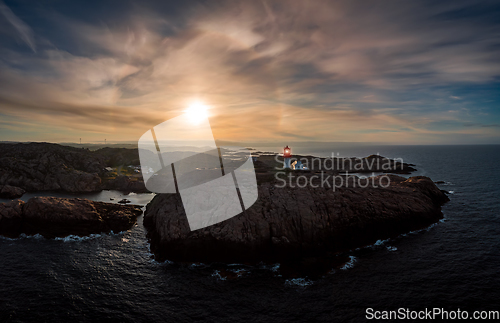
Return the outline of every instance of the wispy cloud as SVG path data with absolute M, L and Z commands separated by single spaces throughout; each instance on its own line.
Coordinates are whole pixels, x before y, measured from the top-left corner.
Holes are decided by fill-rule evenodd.
M 485 5 L 467 1 L 434 3 L 389 1 L 381 3 L 320 1 L 314 2 L 295 1 L 229 2 L 222 1 L 206 3 L 190 2 L 165 9 L 163 3 L 139 5 L 111 16 L 85 20 L 80 17 L 66 16 L 53 9 L 45 12 L 52 27 L 46 29 L 44 45 L 40 44 L 36 58 L 6 47 L 2 49 L 0 84 L 0 113 L 37 120 L 45 125 L 78 131 L 113 133 L 122 140 L 134 140 L 148 128 L 179 113 L 194 99 L 205 101 L 211 108 L 211 123 L 218 138 L 230 140 L 265 140 L 292 136 L 306 140 L 418 142 L 438 142 L 456 138 L 458 133 L 492 141 L 500 135 L 497 127 L 483 125 L 498 124 L 500 117 L 492 108 L 497 98 L 494 90 L 484 88 L 481 95 L 467 92 L 468 88 L 496 84 L 500 75 L 500 26 L 491 16 L 495 11 Z M 1 3 L 3 16 L 12 15 L 10 21 L 35 51 L 32 30 Z
M 14 14 L 10 8 L 2 1 L 0 1 L 0 11 L 9 23 L 15 28 L 18 33 L 20 38 L 32 49 L 32 51 L 36 53 L 36 49 L 33 32 L 31 28 Z

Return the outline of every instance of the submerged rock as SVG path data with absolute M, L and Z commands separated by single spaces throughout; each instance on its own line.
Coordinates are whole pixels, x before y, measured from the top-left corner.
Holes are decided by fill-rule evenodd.
M 407 179 L 395 175 L 375 176 L 376 180 L 384 179 L 391 182 L 386 188 L 369 185 L 365 188 L 344 186 L 335 189 L 324 187 L 278 187 L 272 182 L 261 182 L 258 187 L 259 198 L 255 204 L 239 215 L 209 227 L 194 231 L 190 230 L 180 196 L 176 194 L 159 194 L 149 203 L 145 212 L 144 221 L 155 257 L 161 261 L 167 259 L 171 260 L 199 262 L 235 262 L 288 261 L 332 254 L 371 244 L 380 239 L 384 239 L 403 233 L 430 225 L 442 218 L 441 207 L 449 198 L 427 177 L 418 176 Z
M 26 191 L 18 187 L 7 185 L 0 185 L 0 198 L 14 199 L 17 198 L 21 197 L 25 192 Z
M 142 212 L 138 206 L 130 205 L 126 206 L 101 202 L 96 202 L 86 199 L 77 198 L 33 197 L 27 203 L 17 200 L 0 204 L 0 234 L 11 237 L 15 237 L 22 233 L 31 234 L 39 234 L 49 238 L 71 235 L 85 236 L 94 233 L 108 232 L 113 231 L 117 232 L 130 229 L 135 223 L 137 218 Z

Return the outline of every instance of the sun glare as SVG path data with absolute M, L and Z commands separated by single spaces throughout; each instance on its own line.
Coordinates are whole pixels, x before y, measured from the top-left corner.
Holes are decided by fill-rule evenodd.
M 197 102 L 192 104 L 191 104 L 185 112 L 190 122 L 194 124 L 198 124 L 200 123 L 207 118 L 207 108 L 204 104 Z

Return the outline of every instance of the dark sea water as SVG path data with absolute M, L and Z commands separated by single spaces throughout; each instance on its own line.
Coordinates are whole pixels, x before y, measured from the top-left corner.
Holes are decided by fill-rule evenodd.
M 123 233 L 97 235 L 87 238 L 68 237 L 64 239 L 48 240 L 37 236 L 14 239 L 0 238 L 0 322 L 91 322 L 100 321 L 123 322 L 180 322 L 203 321 L 223 322 L 244 321 L 258 322 L 335 321 L 365 321 L 365 310 L 369 307 L 379 310 L 396 310 L 401 307 L 416 310 L 437 307 L 450 311 L 463 310 L 500 310 L 500 166 L 500 146 L 371 146 L 341 147 L 318 145 L 305 147 L 292 147 L 296 153 L 330 156 L 332 151 L 343 156 L 365 156 L 376 153 L 415 164 L 419 174 L 447 182 L 440 188 L 451 192 L 451 201 L 443 207 L 444 220 L 427 229 L 411 233 L 349 253 L 351 262 L 314 282 L 306 277 L 288 280 L 279 276 L 278 266 L 258 266 L 186 265 L 167 262 L 159 263 L 152 260 L 141 217 L 133 229 Z M 107 201 L 113 196 L 115 202 L 123 197 L 119 192 L 104 192 L 81 197 Z M 132 202 L 145 205 L 151 198 L 150 193 L 127 196 Z M 235 279 L 220 279 L 219 270 L 234 272 Z M 257 147 L 261 149 L 277 151 L 278 147 Z

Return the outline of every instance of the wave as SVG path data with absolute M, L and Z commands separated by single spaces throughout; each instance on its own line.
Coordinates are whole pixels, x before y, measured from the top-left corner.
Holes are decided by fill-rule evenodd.
M 451 186 L 455 185 L 454 183 L 447 181 L 437 181 L 439 182 L 435 183 L 436 185 L 443 186 Z
M 39 240 L 41 239 L 45 239 L 42 235 L 38 234 L 32 235 L 27 235 L 23 233 L 18 236 L 20 237 L 15 238 L 11 238 L 3 236 L 0 236 L 0 240 L 15 241 L 27 239 L 35 239 Z
M 78 242 L 96 239 L 104 237 L 119 236 L 120 236 L 127 232 L 128 231 L 122 231 L 115 233 L 112 231 L 108 232 L 110 233 L 101 233 L 91 234 L 87 236 L 70 235 L 63 237 L 58 237 L 54 238 L 54 240 L 66 242 Z M 124 239 L 128 241 L 129 240 L 124 238 Z
M 101 234 L 92 234 L 88 236 L 83 236 L 83 237 L 75 235 L 71 235 L 64 237 L 58 237 L 54 238 L 54 240 L 66 242 L 77 242 L 95 239 L 104 236 Z
M 294 278 L 292 279 L 288 279 L 285 281 L 285 285 L 291 286 L 295 286 L 306 287 L 312 285 L 314 282 L 312 280 L 305 278 Z
M 224 281 L 229 277 L 224 276 L 224 271 L 235 273 L 238 278 L 245 276 L 253 271 L 253 269 L 261 269 L 268 270 L 274 273 L 277 278 L 283 277 L 279 273 L 281 263 L 269 264 L 262 263 L 255 266 L 251 266 L 237 263 L 226 264 L 224 270 L 215 269 L 211 276 Z M 380 247 L 385 246 L 385 250 L 392 252 L 397 251 L 399 248 L 387 244 L 394 240 L 392 237 L 387 239 L 380 239 L 371 245 L 360 247 L 350 251 L 350 252 L 354 252 L 369 248 L 370 249 L 380 249 Z M 285 280 L 285 284 L 291 286 L 298 286 L 305 287 L 313 284 L 315 282 L 307 278 L 294 278 Z M 404 234 L 398 235 L 395 239 L 411 234 L 416 234 L 430 230 L 437 225 L 446 221 L 446 219 L 444 218 L 432 224 L 425 228 L 408 232 Z M 352 269 L 359 258 L 351 255 L 346 263 L 338 269 L 343 270 Z M 211 267 L 211 265 L 202 263 L 191 263 L 189 266 L 190 269 L 205 269 Z M 165 265 L 174 264 L 174 262 L 167 260 L 161 263 L 153 259 L 149 262 L 159 265 Z M 328 274 L 335 274 L 336 270 L 332 269 Z M 148 249 L 150 253 L 150 247 L 148 244 Z M 239 268 L 230 268 L 232 267 L 241 267 Z M 151 252 L 149 255 L 153 256 Z
M 78 242 L 95 239 L 107 236 L 119 236 L 123 234 L 128 231 L 122 231 L 115 233 L 112 231 L 108 233 L 91 234 L 87 236 L 70 235 L 63 237 L 56 237 L 52 239 L 46 238 L 40 234 L 29 235 L 22 233 L 16 238 L 11 238 L 0 235 L 0 240 L 15 241 L 23 240 L 25 239 L 50 240 L 68 242 Z M 124 238 L 123 241 L 127 242 L 129 240 Z
M 220 271 L 219 270 L 215 270 L 212 274 L 211 276 L 217 278 L 218 280 L 225 281 L 227 278 L 220 275 Z
M 170 265 L 174 264 L 174 262 L 169 260 L 164 260 L 166 261 L 160 262 L 158 261 L 153 258 L 152 257 L 149 261 L 149 263 L 151 263 L 155 265 L 164 266 Z M 153 254 L 151 253 L 145 253 L 147 254 L 153 256 Z
M 238 269 L 230 269 L 228 270 L 236 274 L 237 276 L 237 278 L 239 278 L 249 273 L 251 271 L 246 269 L 240 268 Z
M 372 245 L 368 247 L 378 246 L 381 246 L 388 242 L 391 239 L 386 239 L 384 240 L 378 240 Z
M 349 256 L 350 260 L 346 263 L 339 269 L 344 270 L 345 270 L 353 268 L 355 263 L 357 260 L 357 258 L 353 256 Z

